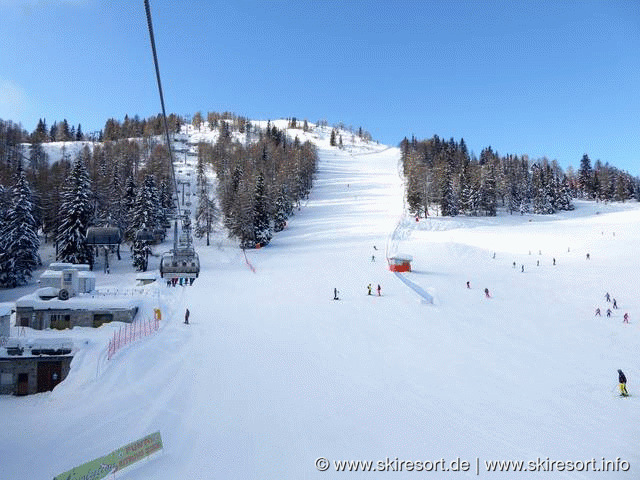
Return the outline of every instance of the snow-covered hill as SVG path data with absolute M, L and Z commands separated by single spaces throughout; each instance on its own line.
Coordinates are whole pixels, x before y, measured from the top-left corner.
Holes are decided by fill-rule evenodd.
M 198 246 L 203 271 L 192 287 L 158 287 L 158 297 L 147 296 L 148 309 L 157 304 L 164 310 L 161 331 L 124 349 L 108 362 L 103 357 L 113 324 L 94 331 L 75 328 L 72 334 L 90 343 L 74 361 L 69 378 L 52 392 L 26 397 L 0 397 L 4 429 L 0 429 L 1 479 L 49 478 L 157 430 L 161 431 L 165 452 L 115 477 L 124 479 L 336 478 L 336 460 L 373 461 L 373 467 L 399 470 L 399 461 L 449 462 L 459 458 L 470 463 L 468 472 L 436 472 L 394 471 L 393 478 L 412 478 L 425 474 L 434 478 L 636 478 L 640 462 L 637 446 L 639 402 L 640 297 L 632 277 L 639 271 L 640 211 L 638 204 L 608 205 L 577 202 L 574 212 L 551 216 L 500 216 L 496 218 L 432 218 L 418 222 L 403 215 L 403 186 L 398 173 L 399 149 L 379 145 L 345 142 L 345 149 L 329 147 L 329 129 L 306 134 L 319 146 L 319 169 L 311 196 L 268 247 L 243 254 L 236 246 L 220 241 L 210 247 Z M 584 462 L 580 471 L 509 473 L 488 472 L 484 462 L 492 460 Z M 412 254 L 414 271 L 405 276 L 435 298 L 429 305 L 387 269 L 386 254 Z M 616 298 L 620 308 L 610 317 L 593 317 L 596 306 L 606 311 L 605 292 Z M 617 368 L 626 371 L 632 398 L 617 397 Z M 594 472 L 603 459 L 629 463 L 629 471 Z M 381 286 L 382 296 L 366 295 L 369 284 Z M 319 457 L 329 459 L 328 472 L 317 469 Z M 191 325 L 181 322 L 186 307 L 191 310 Z M 630 312 L 631 324 L 622 324 L 622 313 Z M 121 283 L 131 281 L 131 274 L 122 274 Z M 377 479 L 381 472 L 358 475 Z M 341 300 L 332 300 L 335 287 Z

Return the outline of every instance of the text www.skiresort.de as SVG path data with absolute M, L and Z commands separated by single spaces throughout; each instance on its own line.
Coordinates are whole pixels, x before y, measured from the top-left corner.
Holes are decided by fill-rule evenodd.
M 320 471 L 357 472 L 469 472 L 475 470 L 477 476 L 484 472 L 628 472 L 631 467 L 629 462 L 620 458 L 610 459 L 603 457 L 599 459 L 593 458 L 582 460 L 557 460 L 539 457 L 532 460 L 494 460 L 475 458 L 474 462 L 456 458 L 448 461 L 443 458 L 435 460 L 404 460 L 397 457 L 377 461 L 367 460 L 337 460 L 331 461 L 324 457 L 320 457 L 315 460 L 316 469 Z

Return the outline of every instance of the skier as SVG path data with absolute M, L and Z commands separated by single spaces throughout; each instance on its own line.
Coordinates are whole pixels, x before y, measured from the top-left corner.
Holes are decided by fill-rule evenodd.
M 629 395 L 627 389 L 626 384 L 627 380 L 622 370 L 618 369 L 619 379 L 620 396 L 625 396 L 625 397 Z
M 611 309 L 607 309 L 606 313 L 607 317 L 611 317 L 611 313 L 612 313 Z
M 537 262 L 537 266 L 541 265 L 540 264 L 539 259 Z
M 590 259 L 590 255 L 588 252 L 586 255 L 586 259 L 589 260 Z
M 553 258 L 553 263 L 554 267 L 556 264 L 556 260 L 557 259 Z
M 467 280 L 466 285 L 467 289 L 470 289 L 470 282 L 468 281 Z
M 605 294 L 605 298 L 607 302 L 610 302 L 610 294 L 608 292 Z
M 524 265 L 521 265 L 521 272 L 524 272 Z
M 372 285 L 370 284 L 369 283 L 367 287 L 368 291 L 368 295 L 371 295 L 372 293 Z
M 185 318 L 184 322 L 185 324 L 189 324 L 189 319 L 190 313 L 188 308 L 187 307 L 185 314 Z
M 486 298 L 491 298 L 490 293 L 488 288 L 485 288 L 484 291 Z
M 514 260 L 513 265 L 514 270 L 516 267 L 516 263 Z
M 373 262 L 375 262 L 375 255 L 372 255 L 371 260 Z
M 373 249 L 376 250 L 377 250 L 377 249 L 376 245 L 373 245 Z
M 618 308 L 616 299 L 614 297 L 613 299 L 613 309 L 617 309 Z
M 494 251 L 493 255 L 493 259 L 497 258 L 496 257 L 496 253 Z
M 377 286 L 377 290 L 378 296 L 381 296 L 381 287 L 379 283 Z
M 334 296 L 333 300 L 339 300 L 337 288 L 334 288 Z
M 625 313 L 623 317 L 623 323 L 627 323 L 628 325 L 629 321 L 629 317 L 628 313 Z
M 595 312 L 595 316 L 601 316 L 601 312 L 600 308 L 596 308 Z

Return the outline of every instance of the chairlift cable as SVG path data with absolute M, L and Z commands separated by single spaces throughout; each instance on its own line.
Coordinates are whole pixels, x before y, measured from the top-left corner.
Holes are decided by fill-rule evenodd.
M 163 121 L 167 145 L 169 152 L 172 178 L 176 194 L 178 191 L 178 186 L 174 168 L 174 163 L 168 126 L 160 74 L 154 37 L 149 0 L 144 0 L 149 34 L 152 50 L 158 88 L 162 110 Z M 178 200 L 177 205 L 178 217 L 181 217 L 180 207 L 180 203 Z

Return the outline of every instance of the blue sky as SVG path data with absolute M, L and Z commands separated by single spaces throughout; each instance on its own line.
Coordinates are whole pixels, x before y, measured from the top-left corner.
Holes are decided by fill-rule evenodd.
M 640 1 L 456 1 L 276 0 L 192 1 L 150 0 L 167 110 L 182 114 L 228 110 L 257 120 L 293 116 L 314 122 L 320 119 L 366 128 L 379 141 L 396 145 L 404 136 L 462 138 L 476 155 L 487 145 L 502 152 L 557 159 L 562 167 L 577 166 L 583 153 L 640 175 Z M 147 116 L 160 111 L 146 24 L 143 1 L 51 0 L 0 0 L 3 42 L 0 51 L 0 118 L 18 121 L 31 132 L 41 116 L 50 123 L 64 119 L 88 132 L 102 128 L 107 117 L 123 118 L 125 114 Z

